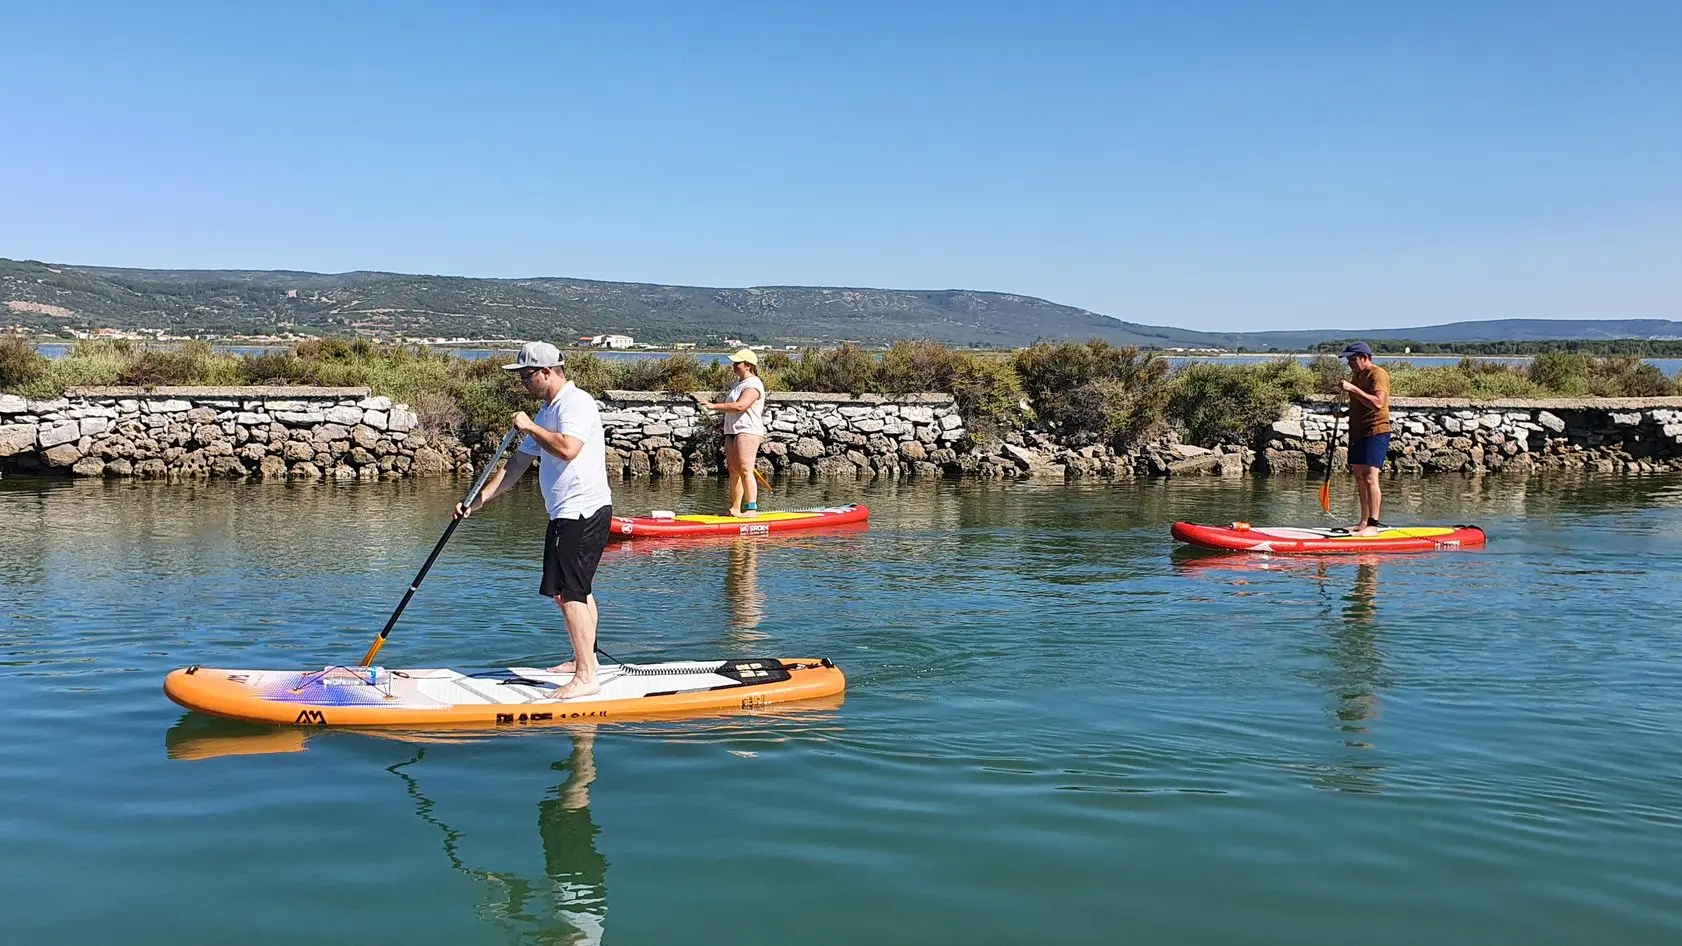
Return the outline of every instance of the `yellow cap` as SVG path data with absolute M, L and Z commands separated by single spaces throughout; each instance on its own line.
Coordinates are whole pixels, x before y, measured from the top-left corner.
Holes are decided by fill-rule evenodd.
M 730 355 L 731 362 L 745 362 L 758 366 L 758 361 L 757 354 L 749 348 L 744 347 L 734 352 Z

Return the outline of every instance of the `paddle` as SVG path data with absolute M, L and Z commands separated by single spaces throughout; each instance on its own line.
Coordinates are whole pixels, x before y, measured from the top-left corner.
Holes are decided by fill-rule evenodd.
M 461 520 L 453 515 L 442 536 L 417 574 L 408 590 L 376 639 L 361 659 L 359 666 L 370 666 L 404 610 Z M 462 506 L 470 506 L 480 493 L 493 470 L 519 434 L 518 429 L 511 427 L 487 464 L 480 472 L 462 502 Z
M 1319 489 L 1319 503 L 1324 513 L 1331 515 L 1330 496 L 1330 484 L 1332 472 L 1335 461 L 1335 451 L 1338 435 L 1338 417 L 1334 412 L 1334 426 L 1327 450 L 1325 479 Z

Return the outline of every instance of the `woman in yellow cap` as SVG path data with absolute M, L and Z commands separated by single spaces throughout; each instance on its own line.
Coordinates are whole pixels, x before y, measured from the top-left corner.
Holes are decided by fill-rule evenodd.
M 745 346 L 729 355 L 738 383 L 731 389 L 726 402 L 702 402 L 702 407 L 723 413 L 724 450 L 730 478 L 730 516 L 757 517 L 757 485 L 754 474 L 757 452 L 766 434 L 763 412 L 765 399 L 765 387 L 757 372 L 757 354 Z

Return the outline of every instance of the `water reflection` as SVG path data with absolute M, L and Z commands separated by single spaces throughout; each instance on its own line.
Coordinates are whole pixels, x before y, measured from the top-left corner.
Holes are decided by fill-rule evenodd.
M 419 747 L 412 758 L 387 769 L 403 780 L 418 817 L 440 830 L 443 850 L 453 869 L 482 883 L 485 890 L 477 911 L 482 918 L 498 926 L 520 941 L 547 944 L 601 943 L 607 910 L 606 885 L 607 860 L 596 847 L 598 828 L 589 812 L 589 787 L 596 777 L 593 726 L 569 730 L 573 750 L 566 759 L 552 763 L 551 768 L 566 776 L 537 806 L 537 825 L 545 869 L 545 878 L 535 881 L 512 872 L 484 870 L 465 863 L 458 852 L 463 834 L 439 817 L 436 804 L 423 792 L 416 769 L 425 758 L 428 746 Z
M 762 640 L 765 636 L 755 630 L 765 618 L 766 596 L 759 590 L 758 579 L 759 542 L 752 538 L 737 538 L 731 544 L 728 551 L 728 564 L 724 578 L 724 594 L 731 613 L 730 626 L 735 633 L 729 635 L 733 643 L 747 643 Z
M 1384 671 L 1378 612 L 1380 555 L 1361 555 L 1356 558 L 1352 579 L 1343 591 L 1339 619 L 1329 625 L 1331 674 L 1328 679 L 1333 714 L 1346 751 L 1339 764 L 1325 772 L 1322 779 L 1324 786 L 1340 791 L 1369 794 L 1380 793 L 1385 787 L 1380 776 L 1385 766 L 1371 759 L 1373 724 L 1380 714 Z M 1341 584 L 1344 568 L 1332 569 L 1329 562 L 1320 562 L 1315 579 L 1326 589 Z

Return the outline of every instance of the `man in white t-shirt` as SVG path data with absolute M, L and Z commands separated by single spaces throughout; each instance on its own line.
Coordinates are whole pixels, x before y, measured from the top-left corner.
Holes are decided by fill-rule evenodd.
M 512 487 L 535 461 L 539 461 L 539 482 L 550 520 L 546 537 L 541 593 L 553 599 L 563 612 L 575 658 L 550 670 L 557 673 L 573 673 L 573 679 L 550 694 L 554 699 L 568 699 L 600 692 L 595 648 L 598 612 L 591 585 L 611 528 L 612 496 L 606 473 L 604 432 L 595 399 L 568 380 L 562 356 L 555 346 L 540 341 L 524 344 L 516 361 L 503 367 L 516 372 L 527 390 L 545 401 L 535 418 L 518 411 L 512 421 L 525 436 L 514 456 L 493 476 L 471 508 L 456 507 L 456 516 L 465 518 Z

